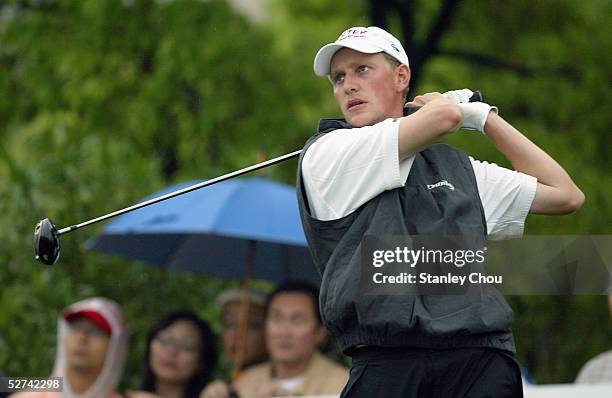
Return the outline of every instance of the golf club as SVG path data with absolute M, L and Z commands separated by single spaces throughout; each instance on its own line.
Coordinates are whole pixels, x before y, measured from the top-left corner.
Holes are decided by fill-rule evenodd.
M 60 236 L 67 233 L 72 232 L 83 227 L 109 219 L 147 206 L 202 188 L 263 168 L 276 164 L 295 157 L 299 156 L 302 150 L 298 150 L 293 152 L 217 177 L 149 200 L 107 214 L 78 224 L 63 228 L 58 230 L 52 221 L 48 218 L 41 220 L 36 224 L 34 234 L 34 248 L 36 260 L 48 265 L 52 265 L 56 263 L 60 256 Z M 484 97 L 480 91 L 475 91 L 473 95 L 470 99 L 470 102 L 484 102 Z M 404 108 L 405 117 L 417 111 L 419 107 Z

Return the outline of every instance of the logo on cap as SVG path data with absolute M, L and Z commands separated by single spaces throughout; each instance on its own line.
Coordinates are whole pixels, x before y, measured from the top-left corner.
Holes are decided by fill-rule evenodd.
M 362 29 L 356 28 L 352 28 L 345 30 L 338 39 L 338 41 L 344 40 L 350 37 L 365 37 L 367 34 L 367 29 L 363 28 Z

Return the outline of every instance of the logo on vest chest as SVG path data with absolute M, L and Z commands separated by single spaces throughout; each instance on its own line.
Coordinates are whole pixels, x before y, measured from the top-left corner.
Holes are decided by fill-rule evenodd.
M 427 188 L 430 190 L 432 190 L 432 189 L 444 186 L 448 187 L 451 190 L 455 190 L 455 187 L 450 183 L 446 180 L 442 180 L 434 184 L 427 184 Z

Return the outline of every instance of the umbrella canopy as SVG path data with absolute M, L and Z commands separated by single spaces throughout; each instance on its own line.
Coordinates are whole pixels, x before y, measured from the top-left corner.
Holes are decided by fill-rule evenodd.
M 85 247 L 104 252 L 113 253 L 168 269 L 189 271 L 224 277 L 245 279 L 246 265 L 252 263 L 252 278 L 267 280 L 277 283 L 290 278 L 320 283 L 320 277 L 313 265 L 300 220 L 295 189 L 291 186 L 274 182 L 262 177 L 228 180 L 121 216 L 107 224 L 99 236 L 87 242 Z M 197 182 L 174 185 L 143 200 L 147 200 L 191 185 Z

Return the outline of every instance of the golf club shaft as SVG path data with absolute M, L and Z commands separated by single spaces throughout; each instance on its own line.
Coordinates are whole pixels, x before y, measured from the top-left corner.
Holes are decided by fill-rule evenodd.
M 263 168 L 270 166 L 295 157 L 299 156 L 302 150 L 298 150 L 293 152 L 262 162 L 247 167 L 203 182 L 178 190 L 156 198 L 127 207 L 105 215 L 74 225 L 57 230 L 57 234 L 60 235 L 71 232 L 86 226 L 112 218 L 141 208 L 199 189 L 208 186 L 254 171 Z
M 127 213 L 183 194 L 208 186 L 254 171 L 299 156 L 302 150 L 299 150 L 259 163 L 191 186 L 167 194 L 156 198 L 127 207 L 105 215 L 74 225 L 57 230 L 57 235 L 68 233 L 89 225 L 96 223 Z M 484 99 L 481 91 L 475 91 L 473 96 L 469 100 L 472 102 L 480 102 Z M 420 107 L 415 107 L 407 110 L 408 114 L 415 112 Z

